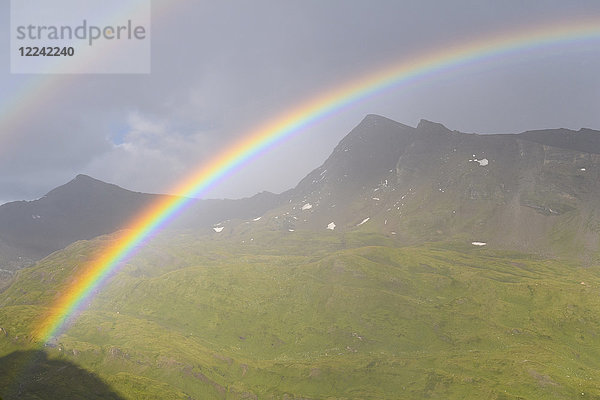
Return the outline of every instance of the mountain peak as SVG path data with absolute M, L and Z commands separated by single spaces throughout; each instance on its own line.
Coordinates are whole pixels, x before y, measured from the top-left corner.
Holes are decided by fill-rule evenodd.
M 108 190 L 109 191 L 120 191 L 129 192 L 129 191 L 113 184 L 107 183 L 83 174 L 78 174 L 75 178 L 65 184 L 54 189 L 47 193 L 44 197 L 57 197 L 55 196 L 64 197 L 62 196 L 70 197 L 82 195 L 90 196 L 94 196 L 100 191 Z
M 87 181 L 102 182 L 85 174 L 79 174 L 71 181 Z
M 375 114 L 367 114 L 363 119 L 352 131 L 361 131 L 368 134 L 375 132 L 376 133 L 382 130 L 390 129 L 407 128 L 411 128 L 408 126 L 400 123 L 391 119 Z M 376 128 L 375 130 L 372 128 Z
M 48 192 L 43 198 L 28 202 L 14 202 L 0 206 L 0 242 L 8 243 L 15 251 L 15 257 L 31 260 L 37 260 L 77 240 L 85 240 L 122 229 L 132 217 L 159 196 L 136 193 L 85 175 L 77 175 L 74 179 Z M 21 261 L 11 258 L 7 260 L 19 265 Z
M 425 119 L 421 119 L 417 125 L 417 129 L 423 131 L 438 132 L 442 132 L 447 133 L 451 132 L 448 128 L 443 125 L 443 124 L 430 121 Z

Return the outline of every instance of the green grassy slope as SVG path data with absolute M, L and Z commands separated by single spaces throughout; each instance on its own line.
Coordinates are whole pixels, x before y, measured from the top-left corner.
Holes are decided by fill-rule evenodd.
M 72 363 L 94 373 L 123 398 L 174 399 L 234 399 L 269 398 L 350 399 L 489 398 L 494 399 L 600 398 L 600 319 L 600 271 L 561 261 L 540 259 L 520 254 L 456 244 L 439 243 L 407 248 L 397 247 L 391 239 L 371 234 L 340 234 L 332 232 L 318 236 L 297 232 L 286 235 L 262 234 L 251 238 L 178 235 L 156 240 L 129 261 L 53 346 L 45 349 L 48 359 Z M 13 285 L 0 296 L 0 356 L 35 347 L 29 334 L 41 312 L 61 288 L 110 238 L 106 237 L 90 242 L 80 242 L 21 272 Z M 9 398 L 0 386 L 0 397 Z

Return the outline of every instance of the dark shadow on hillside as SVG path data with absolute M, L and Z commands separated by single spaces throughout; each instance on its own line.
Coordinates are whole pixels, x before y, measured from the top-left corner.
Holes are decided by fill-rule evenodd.
M 97 376 L 68 361 L 62 360 L 48 359 L 46 352 L 36 350 L 29 351 L 17 351 L 0 358 L 0 399 L 7 400 L 18 399 L 22 400 L 33 399 L 39 400 L 66 399 L 123 399 Z

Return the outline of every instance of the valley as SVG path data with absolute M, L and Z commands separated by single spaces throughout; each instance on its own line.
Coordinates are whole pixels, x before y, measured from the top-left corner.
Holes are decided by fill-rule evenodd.
M 195 202 L 174 221 L 124 260 L 106 282 L 56 336 L 45 342 L 35 334 L 53 302 L 76 284 L 84 269 L 127 234 L 126 216 L 135 213 L 147 197 L 81 175 L 58 192 L 60 201 L 52 203 L 52 195 L 35 202 L 1 205 L 0 222 L 14 215 L 14 225 L 4 223 L 0 230 L 9 278 L 0 294 L 0 398 L 5 399 L 61 399 L 66 397 L 132 399 L 411 399 L 429 398 L 553 399 L 600 399 L 600 276 L 599 131 L 545 130 L 512 135 L 463 134 L 425 120 L 414 128 L 371 114 L 341 141 L 327 161 L 290 190 L 277 195 L 266 193 L 244 200 L 204 200 Z M 45 254 L 32 252 L 26 241 L 38 220 L 49 221 L 44 230 L 68 241 L 58 250 L 46 242 Z M 120 202 L 128 204 L 98 233 L 75 217 L 85 212 L 99 220 Z M 56 217 L 65 198 L 78 205 L 77 198 L 92 198 L 102 203 L 93 208 L 75 208 L 64 217 Z M 15 265 L 15 254 L 28 254 L 32 259 L 29 265 Z M 52 224 L 49 216 L 69 224 Z M 21 213 L 8 213 L 8 208 L 20 208 Z M 85 237 L 77 229 L 86 226 Z

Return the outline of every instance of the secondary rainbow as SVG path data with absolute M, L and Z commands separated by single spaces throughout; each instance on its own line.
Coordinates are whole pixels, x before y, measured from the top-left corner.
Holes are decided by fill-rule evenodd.
M 44 343 L 56 338 L 69 326 L 68 322 L 78 315 L 87 305 L 93 296 L 145 240 L 175 216 L 189 201 L 247 161 L 275 144 L 315 122 L 349 105 L 387 89 L 459 67 L 477 61 L 488 60 L 494 57 L 518 54 L 536 47 L 570 44 L 588 40 L 595 42 L 600 39 L 600 20 L 580 21 L 569 23 L 554 23 L 535 28 L 502 34 L 473 41 L 469 43 L 445 46 L 440 50 L 414 56 L 326 92 L 310 100 L 249 132 L 240 140 L 193 172 L 171 192 L 182 197 L 174 197 L 155 203 L 139 215 L 130 225 L 130 229 L 123 232 L 106 247 L 100 256 L 90 262 L 74 280 L 66 286 L 44 316 L 34 333 L 35 338 Z
M 15 135 L 23 121 L 29 121 L 33 114 L 32 110 L 41 109 L 48 104 L 54 102 L 58 92 L 66 96 L 70 90 L 74 90 L 79 82 L 74 78 L 79 74 L 55 74 L 53 69 L 49 68 L 46 74 L 33 74 L 29 76 L 21 75 L 22 83 L 14 89 L 7 89 L 9 94 L 4 102 L 0 103 L 0 156 L 11 151 L 12 141 L 18 141 L 17 135 Z M 178 11 L 179 5 L 184 3 L 171 0 L 152 1 L 152 13 L 160 19 L 165 18 Z M 112 21 L 115 25 L 119 23 L 119 17 L 126 14 L 132 19 L 138 11 L 133 2 L 123 2 L 122 8 L 114 15 L 107 18 L 107 26 Z M 97 59 L 106 55 L 97 53 Z M 57 57 L 56 63 L 61 62 L 62 57 Z

